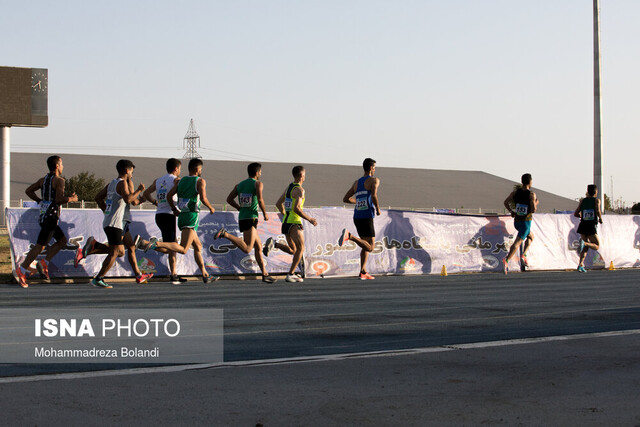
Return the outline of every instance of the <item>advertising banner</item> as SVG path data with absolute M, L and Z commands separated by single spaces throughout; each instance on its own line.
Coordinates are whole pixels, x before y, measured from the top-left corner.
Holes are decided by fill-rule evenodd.
M 510 216 L 473 216 L 393 210 L 385 210 L 374 219 L 376 234 L 374 251 L 369 254 L 367 266 L 370 274 L 440 274 L 444 265 L 448 273 L 465 272 L 500 272 L 501 264 L 517 234 Z M 359 273 L 361 249 L 352 240 L 338 247 L 341 231 L 344 227 L 357 235 L 353 222 L 353 209 L 341 208 L 304 209 L 308 214 L 318 220 L 318 227 L 304 223 L 305 248 L 304 263 L 307 276 L 351 276 Z M 535 214 L 532 226 L 533 242 L 528 253 L 529 270 L 576 269 L 578 262 L 579 236 L 576 232 L 579 220 L 570 214 Z M 253 252 L 247 255 L 225 239 L 213 240 L 214 233 L 223 225 L 230 233 L 240 236 L 236 212 L 217 212 L 213 214 L 201 213 L 198 234 L 203 244 L 203 258 L 210 274 L 258 274 L 259 270 Z M 49 268 L 52 277 L 91 277 L 98 272 L 105 255 L 90 256 L 76 269 L 73 265 L 75 251 L 92 235 L 99 241 L 106 241 L 102 227 L 102 211 L 65 209 L 59 222 L 68 239 L 68 245 L 53 259 Z M 601 245 L 599 251 L 589 251 L 585 263 L 587 269 L 613 266 L 623 268 L 640 267 L 640 216 L 607 215 L 598 230 Z M 12 252 L 18 259 L 22 259 L 36 240 L 39 230 L 37 209 L 11 208 L 7 213 Z M 131 235 L 140 234 L 146 239 L 161 236 L 155 223 L 153 211 L 132 210 Z M 169 274 L 167 256 L 153 251 L 137 251 L 137 261 L 141 270 L 163 276 Z M 262 243 L 270 236 L 282 243 L 287 243 L 280 231 L 281 224 L 278 215 L 272 214 L 270 222 L 260 221 L 258 230 Z M 269 273 L 285 273 L 289 267 L 292 256 L 276 249 L 265 260 Z M 186 255 L 178 255 L 178 273 L 184 275 L 200 275 L 190 250 Z M 133 276 L 126 256 L 117 261 L 108 276 Z M 512 272 L 519 271 L 518 257 L 514 257 L 509 267 Z

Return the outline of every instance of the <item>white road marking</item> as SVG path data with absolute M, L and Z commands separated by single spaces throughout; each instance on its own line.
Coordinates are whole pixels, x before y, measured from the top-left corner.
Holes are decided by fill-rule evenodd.
M 273 359 L 269 359 L 208 364 L 197 364 L 142 368 L 134 368 L 115 370 L 51 374 L 46 374 L 27 376 L 6 377 L 0 378 L 0 384 L 32 382 L 58 380 L 65 380 L 141 374 L 181 372 L 193 370 L 241 367 L 251 367 L 302 363 L 336 361 L 359 358 L 383 357 L 477 349 L 562 341 L 635 335 L 640 335 L 640 329 L 632 330 L 613 331 L 607 332 L 518 339 L 430 347 L 400 350 L 393 350 L 372 352 L 352 353 Z

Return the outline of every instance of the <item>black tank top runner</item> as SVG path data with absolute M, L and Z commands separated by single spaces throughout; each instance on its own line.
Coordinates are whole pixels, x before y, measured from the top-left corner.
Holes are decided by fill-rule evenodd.
M 44 178 L 41 190 L 41 196 L 42 200 L 40 204 L 40 222 L 50 219 L 54 219 L 58 220 L 60 215 L 60 206 L 56 202 L 56 192 L 52 185 L 55 174 L 49 173 Z
M 531 220 L 532 209 L 530 201 L 530 190 L 526 190 L 518 187 L 514 196 L 514 202 L 516 206 L 516 220 Z

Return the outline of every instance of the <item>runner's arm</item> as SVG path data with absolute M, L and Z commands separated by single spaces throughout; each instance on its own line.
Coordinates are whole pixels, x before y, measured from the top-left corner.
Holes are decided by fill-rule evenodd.
M 177 195 L 177 191 L 179 180 L 174 181 L 174 185 L 167 195 L 167 201 L 174 215 L 179 216 L 180 212 L 175 205 L 173 198 L 176 193 Z
M 597 198 L 596 201 L 596 212 L 599 219 L 599 223 L 601 224 L 603 223 L 601 211 L 601 203 L 599 198 Z
M 515 216 L 515 212 L 513 210 L 511 206 L 512 201 L 513 203 L 514 194 L 515 196 L 515 191 L 509 194 L 509 195 L 504 201 L 504 205 L 505 207 L 511 215 L 511 216 Z
M 201 201 L 210 211 L 210 213 L 214 213 L 215 211 L 214 207 L 211 205 L 207 198 L 206 191 L 206 182 L 204 179 L 200 178 L 197 183 L 197 190 L 200 196 Z
M 263 183 L 259 181 L 256 181 L 256 194 L 259 206 L 262 211 L 263 215 L 264 221 L 268 221 L 269 220 L 264 201 L 262 193 L 263 187 Z
M 533 192 L 531 192 L 530 195 L 530 203 L 532 207 L 532 212 L 530 213 L 535 213 L 537 210 L 538 205 L 539 201 L 536 194 Z
M 574 217 L 581 218 L 581 209 L 582 201 L 585 199 L 581 199 L 579 203 L 577 208 L 576 209 L 574 213 Z
M 292 191 L 297 193 L 296 202 L 295 206 L 293 208 L 294 212 L 299 216 L 312 224 L 312 225 L 317 226 L 317 222 L 316 219 L 309 216 L 305 214 L 301 206 L 302 202 L 301 201 L 304 197 L 304 189 L 296 188 Z M 293 192 L 291 196 L 294 196 Z
M 284 208 L 284 203 L 286 196 L 286 189 L 277 201 L 275 205 L 280 214 L 285 215 L 286 213 L 285 209 Z
M 238 210 L 239 212 L 240 208 L 239 204 L 235 200 L 238 195 L 237 188 L 237 186 L 234 186 L 233 190 L 230 192 L 226 200 L 227 204 L 228 204 Z
M 355 204 L 356 202 L 355 198 L 354 197 L 357 186 L 357 181 L 356 181 L 347 192 L 343 198 L 343 202 L 346 203 Z
M 75 192 L 70 196 L 64 196 L 65 180 L 60 177 L 55 177 L 52 184 L 56 192 L 56 203 L 59 205 L 65 204 L 69 202 L 78 202 L 78 197 Z
M 156 182 L 154 179 L 154 182 L 144 191 L 143 195 L 144 199 L 145 199 L 151 203 L 156 206 L 158 205 L 158 201 L 157 200 L 153 198 L 152 193 L 156 191 Z
M 40 178 L 38 181 L 30 185 L 25 191 L 26 195 L 38 203 L 40 203 L 42 199 L 41 198 L 37 196 L 36 191 L 42 187 L 42 184 L 44 180 L 44 178 Z
M 103 212 L 106 210 L 106 205 L 105 200 L 107 196 L 108 185 L 107 185 L 97 194 L 94 200 L 95 200 L 99 207 Z
M 379 178 L 373 178 L 373 181 L 371 185 L 372 187 L 370 190 L 372 194 L 372 201 L 376 209 L 376 213 L 378 216 L 382 213 L 380 211 L 378 197 L 377 192 L 379 185 L 380 181 Z

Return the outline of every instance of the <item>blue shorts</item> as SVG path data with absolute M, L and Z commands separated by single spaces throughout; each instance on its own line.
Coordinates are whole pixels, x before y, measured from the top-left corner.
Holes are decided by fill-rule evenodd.
M 521 240 L 525 240 L 529 235 L 531 230 L 532 221 L 530 220 L 526 220 L 524 221 L 514 221 L 514 226 L 518 232 L 518 233 L 517 237 L 521 239 Z

